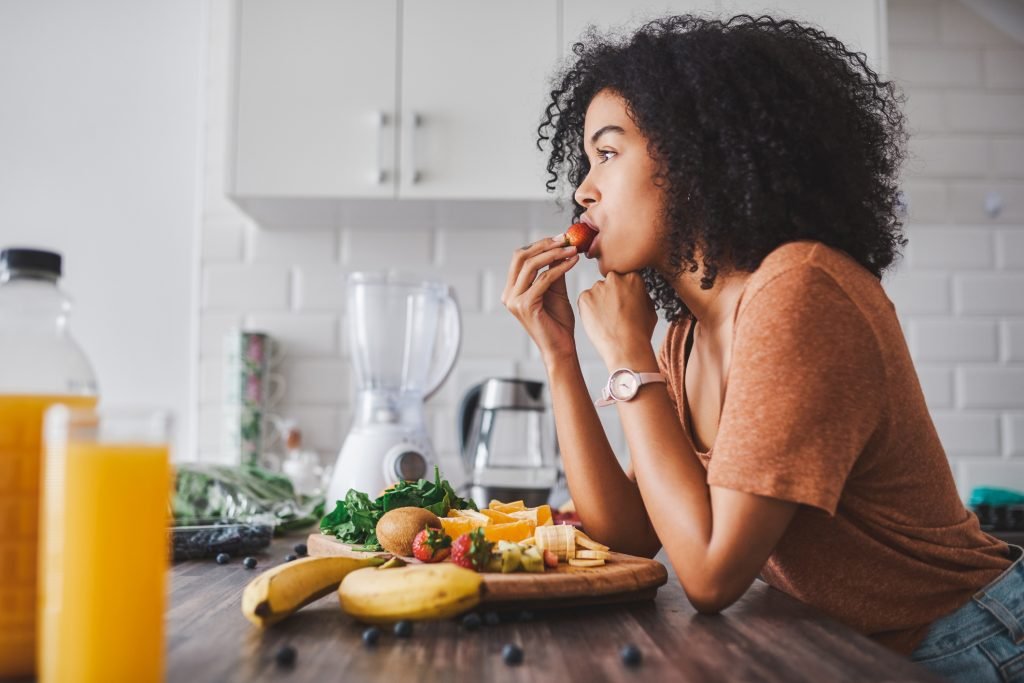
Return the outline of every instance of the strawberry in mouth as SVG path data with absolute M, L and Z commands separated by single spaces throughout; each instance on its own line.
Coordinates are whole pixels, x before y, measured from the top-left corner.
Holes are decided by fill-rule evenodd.
M 590 248 L 598 232 L 588 224 L 584 223 L 574 223 L 564 234 L 565 239 L 563 247 L 573 246 L 576 247 L 577 253 L 586 253 Z

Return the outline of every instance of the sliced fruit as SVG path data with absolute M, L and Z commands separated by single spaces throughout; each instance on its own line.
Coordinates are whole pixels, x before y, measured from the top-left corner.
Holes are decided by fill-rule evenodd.
M 577 548 L 575 554 L 577 559 L 596 559 L 607 560 L 610 556 L 610 552 L 605 551 Z
M 538 517 L 537 524 L 539 526 L 553 524 L 553 519 L 551 507 L 547 503 L 536 507 Z
M 545 564 L 541 552 L 535 547 L 530 546 L 523 549 L 520 558 L 521 566 L 525 571 L 534 573 L 539 572 L 544 572 L 545 568 Z
M 491 500 L 488 506 L 489 509 L 508 513 L 525 510 L 526 508 L 524 501 L 520 500 L 508 503 L 503 503 L 497 500 Z
M 573 527 L 569 527 L 575 529 L 575 542 L 579 545 L 592 550 L 609 551 L 610 549 L 608 546 L 601 544 L 587 536 L 585 533 Z
M 458 517 L 476 520 L 482 525 L 490 524 L 491 520 L 488 516 L 483 514 L 483 513 L 472 510 L 463 510 L 453 509 L 449 511 L 449 516 Z
M 596 567 L 605 565 L 605 561 L 601 559 L 583 559 L 569 558 L 568 565 L 576 567 Z
M 521 567 L 522 548 L 516 543 L 508 541 L 500 541 L 498 544 L 498 552 L 501 558 L 500 572 L 505 573 L 511 573 L 516 571 Z
M 483 515 L 490 519 L 491 523 L 499 524 L 502 523 L 512 523 L 520 520 L 520 518 L 511 514 L 496 510 L 486 509 L 482 509 L 479 514 Z M 523 514 L 521 513 L 513 513 L 516 515 Z
M 454 539 L 473 530 L 475 528 L 480 527 L 485 525 L 476 520 L 464 517 L 442 517 L 440 520 L 445 533 Z
M 503 540 L 517 542 L 530 537 L 534 532 L 534 527 L 528 522 L 524 520 L 519 520 L 515 522 L 502 524 L 494 524 L 483 527 L 485 539 L 492 541 L 498 541 Z
M 536 547 L 541 550 L 549 550 L 561 560 L 566 560 L 575 556 L 576 545 L 575 528 L 569 525 L 552 525 L 537 527 L 534 531 L 534 535 Z

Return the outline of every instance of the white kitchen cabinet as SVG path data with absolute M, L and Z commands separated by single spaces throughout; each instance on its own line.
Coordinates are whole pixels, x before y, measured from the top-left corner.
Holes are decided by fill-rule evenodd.
M 236 4 L 236 91 L 233 145 L 228 161 L 230 194 L 238 196 L 336 197 L 340 196 L 389 197 L 394 195 L 396 108 L 397 1 L 389 0 L 244 0 Z
M 864 52 L 884 72 L 885 0 L 648 0 L 519 0 L 512 2 L 469 0 L 235 0 L 234 44 L 235 60 L 228 176 L 229 194 L 247 211 L 289 223 L 302 216 L 304 225 L 328 223 L 340 216 L 339 200 L 371 198 L 408 199 L 546 199 L 545 154 L 535 148 L 536 131 L 547 103 L 550 80 L 587 24 L 630 29 L 655 16 L 687 12 L 722 15 L 770 11 L 811 21 Z
M 557 3 L 552 0 L 517 0 L 513 2 L 481 2 L 477 0 L 409 0 L 404 3 L 401 74 L 402 150 L 399 177 L 400 198 L 545 199 L 545 155 L 535 147 L 536 131 L 547 102 L 548 80 L 555 69 L 559 50 Z
M 239 0 L 237 7 L 237 89 L 231 194 L 252 208 L 246 198 L 299 197 L 309 198 L 544 199 L 544 156 L 533 144 L 543 107 L 547 80 L 558 56 L 557 3 L 550 0 L 520 0 L 515 3 L 481 3 L 468 0 Z

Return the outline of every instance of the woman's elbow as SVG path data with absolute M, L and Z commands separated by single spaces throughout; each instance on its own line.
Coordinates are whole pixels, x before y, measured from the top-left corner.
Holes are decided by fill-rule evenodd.
M 683 588 L 689 601 L 696 611 L 703 615 L 716 615 L 729 607 L 737 601 L 742 594 L 742 591 L 738 592 L 727 587 L 711 584 L 704 586 L 695 586 L 689 589 L 683 584 Z

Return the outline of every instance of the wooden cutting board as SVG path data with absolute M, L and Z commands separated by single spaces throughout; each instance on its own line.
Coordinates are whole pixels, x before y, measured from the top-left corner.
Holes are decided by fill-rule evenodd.
M 604 566 L 588 568 L 570 566 L 564 563 L 542 573 L 517 572 L 506 574 L 486 572 L 481 574 L 485 585 L 482 604 L 493 605 L 496 609 L 524 608 L 537 609 L 628 602 L 654 599 L 658 588 L 667 582 L 667 570 L 659 561 L 613 552 Z M 309 554 L 313 556 L 343 556 L 364 557 L 368 555 L 391 556 L 386 553 L 366 553 L 357 551 L 331 537 L 316 533 L 309 535 L 307 545 Z M 412 558 L 403 558 L 412 565 L 420 563 Z

